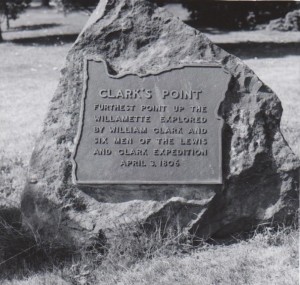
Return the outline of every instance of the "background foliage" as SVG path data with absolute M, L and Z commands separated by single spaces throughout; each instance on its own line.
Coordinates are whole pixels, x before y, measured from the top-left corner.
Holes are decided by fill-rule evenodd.
M 212 27 L 224 29 L 253 29 L 258 24 L 267 24 L 270 20 L 283 17 L 291 10 L 300 9 L 300 2 L 296 1 L 277 1 L 279 2 L 271 1 L 207 1 L 185 0 L 174 0 L 170 1 L 166 0 L 155 0 L 159 5 L 163 5 L 173 3 L 179 3 L 189 10 L 190 14 L 190 23 L 195 27 Z

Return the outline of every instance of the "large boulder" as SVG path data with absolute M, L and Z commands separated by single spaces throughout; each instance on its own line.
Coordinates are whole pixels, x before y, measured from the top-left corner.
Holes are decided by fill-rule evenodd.
M 152 223 L 158 219 L 175 225 L 182 230 L 194 232 L 203 237 L 214 236 L 222 236 L 237 231 L 244 230 L 261 223 L 289 223 L 294 219 L 298 206 L 299 162 L 283 137 L 280 128 L 282 109 L 279 99 L 240 59 L 226 52 L 214 44 L 203 34 L 185 24 L 164 9 L 144 0 L 101 0 L 99 4 L 68 54 L 65 66 L 62 70 L 59 85 L 51 102 L 42 133 L 37 141 L 31 160 L 27 183 L 22 198 L 23 223 L 45 236 L 78 241 L 86 244 L 100 233 L 106 235 L 114 229 L 125 223 Z M 158 73 L 163 70 L 175 68 L 179 66 L 201 63 L 218 63 L 233 76 L 218 113 L 225 120 L 222 131 L 223 151 L 223 186 L 215 185 L 143 185 L 77 186 L 72 182 L 72 154 L 74 150 L 83 93 L 84 71 L 84 61 L 86 57 L 101 57 L 107 64 L 110 73 L 114 75 Z

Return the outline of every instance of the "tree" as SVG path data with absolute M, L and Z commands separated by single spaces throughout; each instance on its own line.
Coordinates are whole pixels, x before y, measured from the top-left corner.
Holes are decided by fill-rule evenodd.
M 41 2 L 43 7 L 49 7 L 50 5 L 50 0 L 42 0 Z
M 1 26 L 1 20 L 0 22 L 0 42 L 4 41 L 3 40 Z
M 289 11 L 299 8 L 299 2 L 295 1 L 280 1 L 276 2 L 272 1 L 210 1 L 184 0 L 171 0 L 171 2 L 180 3 L 191 12 L 191 22 L 199 27 L 214 27 L 226 29 L 253 29 L 258 24 L 266 24 L 272 19 L 282 17 Z M 156 0 L 164 3 L 167 0 Z
M 64 12 L 65 13 L 75 10 L 82 10 L 87 12 L 90 13 L 92 12 L 99 2 L 99 0 L 54 0 L 55 4 L 56 2 L 57 7 L 61 8 Z
M 8 30 L 10 26 L 10 20 L 14 20 L 18 18 L 19 14 L 25 10 L 29 5 L 31 1 L 32 0 L 0 0 L 0 41 L 4 40 L 2 38 L 1 25 L 4 20 L 6 20 L 6 25 Z
M 267 24 L 272 19 L 283 17 L 290 11 L 297 9 L 300 9 L 300 1 L 226 1 L 210 0 L 206 1 L 196 0 L 152 0 L 161 6 L 172 3 L 182 4 L 190 13 L 190 19 L 189 24 L 197 28 L 204 28 L 209 27 L 221 29 L 253 29 L 256 25 Z

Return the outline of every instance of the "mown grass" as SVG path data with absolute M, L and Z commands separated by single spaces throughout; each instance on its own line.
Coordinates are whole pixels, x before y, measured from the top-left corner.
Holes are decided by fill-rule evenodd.
M 130 269 L 114 272 L 110 274 L 104 273 L 100 271 L 97 274 L 98 280 L 98 284 L 128 284 L 142 285 L 151 284 L 164 285 L 179 284 L 194 285 L 226 284 L 230 285 L 237 284 L 281 284 L 298 284 L 298 238 L 296 232 L 289 233 L 277 232 L 277 243 L 272 238 L 273 233 L 263 232 L 265 233 L 257 234 L 247 241 L 241 241 L 230 246 L 220 245 L 202 247 L 189 255 L 181 256 L 159 257 L 153 260 L 147 260 L 137 264 Z
M 113 246 L 110 253 L 114 266 L 105 259 L 101 267 L 92 272 L 97 284 L 159 284 L 163 285 L 174 284 L 185 284 L 189 285 L 204 284 L 295 284 L 298 280 L 298 234 L 295 229 L 282 227 L 275 230 L 271 228 L 266 228 L 249 233 L 249 239 L 236 238 L 233 244 L 228 245 L 223 241 L 219 243 L 215 241 L 206 242 L 202 241 L 196 246 L 189 243 L 191 237 L 173 238 L 168 238 L 162 242 L 155 236 L 151 236 L 151 242 L 158 246 L 154 251 L 150 250 L 150 254 L 145 255 L 140 258 L 135 258 L 135 262 L 131 264 L 124 264 L 118 256 L 119 248 L 114 246 L 122 241 L 112 240 Z M 123 240 L 125 244 L 125 258 L 133 257 L 134 248 L 139 244 L 135 238 L 130 239 L 127 234 Z M 147 250 L 152 248 L 146 245 Z
M 166 235 L 161 235 L 161 228 L 150 234 L 141 227 L 137 234 L 136 228 L 124 226 L 114 237 L 104 243 L 97 249 L 88 249 L 77 251 L 72 259 L 61 259 L 59 263 L 55 263 L 56 259 L 48 245 L 43 245 L 43 250 L 47 250 L 48 255 L 42 255 L 44 263 L 40 264 L 39 270 L 33 270 L 31 263 L 36 254 L 23 255 L 23 266 L 20 262 L 18 268 L 14 267 L 16 271 L 13 280 L 3 279 L 1 284 L 9 285 L 18 284 L 22 285 L 53 284 L 107 284 L 146 285 L 150 284 L 165 285 L 199 285 L 224 284 L 233 285 L 244 284 L 255 285 L 264 284 L 293 285 L 298 283 L 298 262 L 299 258 L 298 245 L 298 232 L 295 228 L 289 227 L 274 228 L 268 227 L 249 233 L 249 237 L 241 239 L 235 237 L 235 241 L 228 244 L 224 242 L 202 242 L 196 246 L 192 246 L 190 236 L 179 235 L 170 232 Z M 22 270 L 27 273 L 22 279 L 16 278 Z
M 270 228 L 254 232 L 249 239 L 238 239 L 232 245 L 205 243 L 201 242 L 198 247 L 191 247 L 190 238 L 172 233 L 166 236 L 159 231 L 149 234 L 142 230 L 138 234 L 130 228 L 126 227 L 120 230 L 117 235 L 105 243 L 97 247 L 98 251 L 90 249 L 61 248 L 59 244 L 46 242 L 34 234 L 22 231 L 18 217 L 19 198 L 25 181 L 27 168 L 35 139 L 40 132 L 47 107 L 56 87 L 65 56 L 71 44 L 63 41 L 65 34 L 75 34 L 79 32 L 86 16 L 73 14 L 65 18 L 52 10 L 46 11 L 33 9 L 11 24 L 13 29 L 2 36 L 8 41 L 0 45 L 0 110 L 0 204 L 11 204 L 16 211 L 9 220 L 7 217 L 0 222 L 0 283 L 5 285 L 70 284 L 181 284 L 191 285 L 196 284 L 264 284 L 293 285 L 298 283 L 298 234 L 296 229 L 284 228 L 274 230 Z M 300 55 L 264 59 L 249 59 L 245 61 L 258 75 L 267 84 L 275 91 L 281 100 L 284 108 L 281 128 L 292 149 L 300 158 L 299 140 L 300 80 Z M 235 42 L 248 40 L 250 34 L 257 42 L 268 41 L 266 33 L 258 32 L 218 35 L 213 39 L 221 41 Z M 272 33 L 273 39 L 286 41 L 297 40 L 299 35 L 295 38 L 290 34 Z M 48 35 L 62 35 L 56 40 L 52 36 L 52 44 L 39 40 Z M 43 26 L 48 25 L 46 29 L 38 29 Z M 13 41 L 23 37 L 23 41 Z M 24 33 L 20 27 L 27 28 Z M 59 256 L 58 251 L 64 253 Z
M 255 72 L 261 79 L 265 83 L 276 93 L 281 101 L 283 109 L 283 113 L 281 123 L 281 130 L 285 138 L 295 154 L 300 158 L 300 122 L 299 116 L 300 106 L 300 56 L 288 56 L 280 58 L 256 59 L 247 60 L 246 62 Z

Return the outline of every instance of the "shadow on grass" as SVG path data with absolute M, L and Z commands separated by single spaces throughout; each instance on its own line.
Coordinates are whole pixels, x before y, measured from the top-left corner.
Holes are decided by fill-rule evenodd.
M 56 241 L 41 240 L 32 232 L 26 231 L 22 228 L 21 213 L 19 208 L 12 208 L 10 209 L 0 209 L 0 285 L 2 279 L 23 278 L 30 275 L 34 272 L 38 272 L 52 269 L 56 266 L 58 268 L 66 264 L 71 262 L 77 252 L 75 246 L 67 246 Z
M 8 30 L 3 32 L 6 33 L 12 32 L 25 31 L 33 31 L 37 30 L 44 29 L 52 28 L 61 26 L 61 24 L 55 23 L 48 23 L 44 24 L 40 24 L 28 25 L 24 25 L 16 27 L 12 27 Z
M 282 57 L 290 55 L 300 55 L 300 42 L 277 43 L 267 42 L 242 42 L 238 43 L 222 43 L 218 44 L 218 46 L 230 53 L 242 59 L 261 58 L 275 58 Z
M 190 26 L 198 30 L 202 33 L 205 33 L 215 35 L 227 34 L 236 30 L 230 29 L 223 29 L 212 27 L 205 27 L 197 25 L 197 23 L 193 22 L 186 21 L 185 23 Z M 236 29 L 237 31 L 239 30 L 237 29 Z
M 24 45 L 49 45 L 49 46 L 57 44 L 61 45 L 75 42 L 76 39 L 78 35 L 77 33 L 75 34 L 53 35 L 36 37 L 31 37 L 15 39 L 8 41 L 15 44 Z
M 290 55 L 300 55 L 300 42 L 277 43 L 269 42 L 239 42 L 237 43 L 219 43 L 218 46 L 230 53 L 242 59 L 261 58 L 275 58 L 282 57 Z M 79 34 L 67 34 L 61 35 L 54 35 L 35 37 L 30 37 L 14 39 L 9 41 L 9 42 L 20 45 L 61 45 L 70 43 L 74 43 L 78 35 Z

